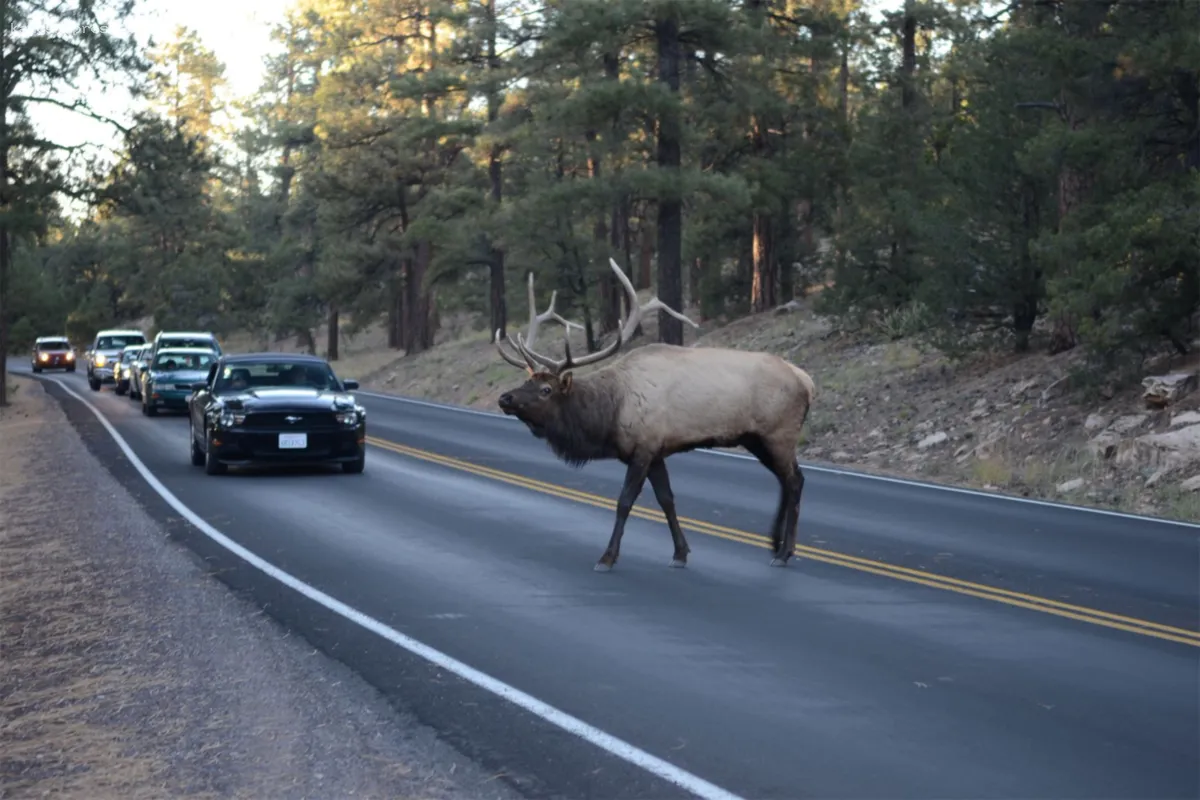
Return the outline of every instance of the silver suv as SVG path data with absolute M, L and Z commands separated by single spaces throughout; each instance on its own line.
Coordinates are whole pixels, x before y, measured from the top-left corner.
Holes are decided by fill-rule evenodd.
M 145 344 L 147 340 L 144 332 L 134 329 L 109 329 L 98 332 L 88 354 L 86 370 L 89 386 L 94 391 L 99 391 L 103 383 L 114 383 L 113 370 L 114 364 L 126 347 L 132 345 Z

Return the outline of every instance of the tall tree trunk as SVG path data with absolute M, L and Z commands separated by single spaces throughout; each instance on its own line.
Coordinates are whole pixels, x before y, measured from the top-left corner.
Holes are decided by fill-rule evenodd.
M 616 283 L 614 276 L 606 263 L 588 265 L 593 274 L 599 269 L 597 283 L 601 306 L 600 334 L 616 329 L 619 321 L 616 313 L 619 309 L 619 305 L 614 303 Z M 597 133 L 593 130 L 589 130 L 584 133 L 590 149 L 587 162 L 590 181 L 599 181 L 601 177 L 601 162 L 600 155 L 596 150 Z M 609 233 L 605 213 L 599 213 L 593 223 L 593 239 L 596 244 L 596 253 L 602 253 L 609 247 Z M 593 346 L 593 336 L 589 333 L 589 352 Z M 585 302 L 584 309 L 590 319 L 590 310 Z M 586 292 L 586 283 L 583 288 Z M 585 269 L 584 274 L 589 270 Z
M 335 304 L 330 304 L 328 309 L 327 330 L 327 353 L 326 358 L 330 361 L 335 361 L 339 359 L 339 312 Z
M 901 95 L 901 103 L 905 124 L 915 125 L 914 113 L 917 97 L 915 82 L 917 21 L 915 14 L 915 0 L 906 0 L 902 29 L 902 56 L 900 73 Z M 911 239 L 905 223 L 900 226 L 893 224 L 893 236 L 890 252 L 891 271 L 896 275 L 909 275 Z M 916 153 L 907 153 L 903 155 L 905 160 L 918 158 Z
M 657 235 L 652 226 L 650 215 L 651 209 L 648 204 L 643 203 L 638 225 L 639 251 L 639 268 L 634 283 L 636 289 L 641 290 L 650 288 L 653 280 L 653 261 L 655 246 L 654 240 Z
M 427 239 L 422 239 L 416 245 L 416 254 L 408 261 L 410 271 L 406 280 L 406 295 L 408 300 L 406 308 L 406 320 L 408 324 L 408 341 L 407 354 L 410 355 L 425 351 L 432 346 L 433 334 L 430 317 L 431 305 L 431 291 L 425 286 L 428 269 L 432 256 L 432 243 Z
M 403 275 L 398 275 L 389 281 L 388 292 L 387 329 L 388 347 L 394 349 L 404 349 L 406 344 L 404 321 L 404 300 Z
M 681 48 L 678 9 L 668 5 L 665 15 L 656 21 L 655 28 L 658 63 L 658 78 L 672 96 L 672 101 L 660 113 L 657 141 L 657 164 L 665 177 L 659 191 L 665 191 L 658 204 L 658 269 L 657 294 L 661 301 L 675 310 L 682 307 L 682 203 L 678 193 L 682 130 L 678 101 L 680 85 Z M 681 321 L 659 310 L 659 340 L 665 344 L 683 345 L 683 327 Z
M 600 326 L 602 334 L 617 329 L 620 320 L 621 298 L 623 294 L 616 278 L 606 265 L 600 265 L 599 295 L 600 299 Z M 614 198 L 610 211 L 609 240 L 609 254 L 614 258 L 621 248 L 621 198 Z M 619 52 L 608 52 L 603 55 L 603 61 L 605 80 L 614 86 L 619 82 L 620 71 Z M 615 151 L 615 143 L 620 140 L 620 110 L 613 113 L 610 125 L 610 138 L 613 162 L 612 167 L 615 185 L 620 170 Z M 595 176 L 599 176 L 599 163 Z M 597 226 L 598 234 L 602 226 Z M 629 270 L 629 265 L 625 264 L 625 269 Z
M 490 265 L 490 334 L 495 335 L 498 330 L 500 339 L 506 337 L 507 313 L 505 282 L 505 253 L 494 245 L 489 236 L 488 253 Z M 488 27 L 487 38 L 487 72 L 488 76 L 487 117 L 489 128 L 494 128 L 498 115 L 500 99 L 496 84 L 499 65 L 496 50 L 496 17 L 495 0 L 484 0 L 485 15 Z M 498 213 L 502 198 L 502 173 L 500 144 L 493 142 L 489 150 L 488 165 L 491 198 L 494 205 L 492 213 Z
M 758 313 L 771 309 L 777 305 L 775 258 L 772 216 L 769 212 L 756 212 L 753 217 L 751 302 L 751 313 Z
M 772 197 L 763 197 L 764 193 L 769 194 L 769 190 L 762 190 L 755 200 L 760 208 L 752 212 L 752 254 L 751 313 L 759 313 L 778 305 L 777 283 L 778 279 L 775 234 L 773 222 L 775 204 Z M 750 127 L 753 160 L 760 165 L 766 163 L 771 156 L 767 139 L 767 129 L 769 125 L 760 112 L 756 111 L 751 114 Z M 766 0 L 746 0 L 744 6 L 751 25 L 760 31 L 765 27 Z M 749 67 L 754 72 L 759 65 L 752 61 Z
M 0 251 L 0 406 L 8 405 L 7 360 L 9 345 L 9 305 L 10 239 L 11 233 L 8 222 L 8 215 L 11 211 L 9 161 L 10 157 L 9 136 L 8 101 L 11 88 L 9 84 L 7 26 L 9 11 L 7 1 L 0 8 L 0 38 L 5 56 L 0 62 L 5 66 L 0 67 L 0 102 L 3 106 L 0 110 L 0 216 Z

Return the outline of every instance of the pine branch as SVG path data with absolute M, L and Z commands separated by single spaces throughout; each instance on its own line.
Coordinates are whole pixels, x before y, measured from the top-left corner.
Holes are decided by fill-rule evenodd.
M 55 106 L 73 113 L 77 113 L 97 121 L 111 125 L 116 128 L 124 135 L 129 135 L 131 129 L 112 119 L 91 110 L 84 101 L 77 101 L 73 103 L 69 103 L 50 97 L 39 97 L 28 95 L 12 95 L 9 102 L 44 104 Z

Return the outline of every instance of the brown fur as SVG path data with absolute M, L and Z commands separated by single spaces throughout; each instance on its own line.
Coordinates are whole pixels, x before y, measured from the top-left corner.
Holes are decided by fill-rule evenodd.
M 575 378 L 571 354 L 557 363 L 528 349 L 518 335 L 517 347 L 526 365 L 500 350 L 506 361 L 527 371 L 529 377 L 521 386 L 503 394 L 498 402 L 503 413 L 516 416 L 564 462 L 579 467 L 593 460 L 618 459 L 628 467 L 611 539 L 596 568 L 609 569 L 617 560 L 626 519 L 647 477 L 665 514 L 675 546 L 673 566 L 685 565 L 689 548 L 679 526 L 664 460 L 673 454 L 706 447 L 743 446 L 777 477 L 782 491 L 772 530 L 774 564 L 783 566 L 793 554 L 803 478 L 794 455 L 816 391 L 809 373 L 770 353 L 719 348 L 682 347 L 658 343 L 646 345 L 589 374 Z M 647 308 L 663 306 L 655 299 L 640 309 L 631 285 L 614 262 L 610 262 L 635 303 L 634 310 L 606 355 L 584 357 L 594 359 L 614 354 Z M 531 320 L 530 337 L 536 332 L 536 320 Z

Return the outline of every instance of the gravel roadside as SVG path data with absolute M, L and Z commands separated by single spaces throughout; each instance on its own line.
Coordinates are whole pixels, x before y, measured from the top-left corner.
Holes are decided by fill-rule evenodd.
M 0 798 L 40 796 L 137 799 L 157 797 L 515 799 L 521 796 L 497 776 L 487 774 L 419 723 L 392 708 L 380 694 L 344 666 L 316 651 L 202 571 L 201 562 L 175 543 L 86 448 L 58 405 L 35 380 L 10 377 L 17 389 L 11 406 L 0 410 L 0 635 L 4 636 L 0 682 Z

